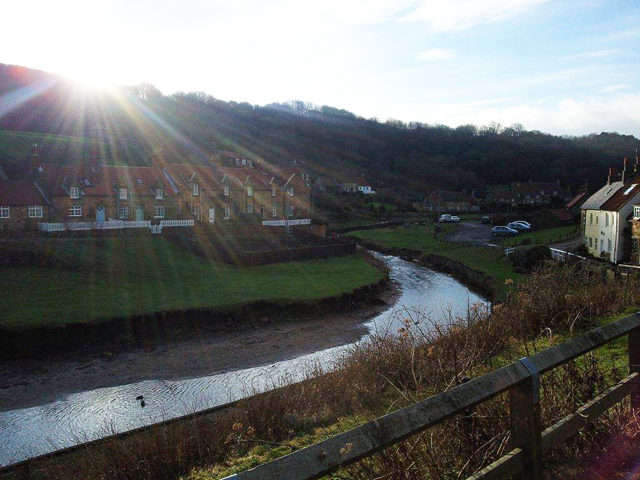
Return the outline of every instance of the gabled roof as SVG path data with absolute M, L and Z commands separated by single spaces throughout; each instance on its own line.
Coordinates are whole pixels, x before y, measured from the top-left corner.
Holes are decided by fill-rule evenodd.
M 558 219 L 562 221 L 573 221 L 574 219 L 573 215 L 566 209 L 562 208 L 560 209 L 548 209 L 547 211 L 552 215 Z
M 604 204 L 611 198 L 622 188 L 624 184 L 620 180 L 604 186 L 599 190 L 589 197 L 587 201 L 581 206 L 581 209 L 588 210 L 597 210 L 601 209 Z
M 192 183 L 197 180 L 200 187 L 206 189 L 221 189 L 220 179 L 215 177 L 213 168 L 211 166 L 188 164 L 167 164 L 164 169 L 171 177 L 180 189 L 187 190 Z
M 49 203 L 34 180 L 29 179 L 25 180 L 8 180 L 0 181 L 0 206 L 25 205 L 48 205 Z

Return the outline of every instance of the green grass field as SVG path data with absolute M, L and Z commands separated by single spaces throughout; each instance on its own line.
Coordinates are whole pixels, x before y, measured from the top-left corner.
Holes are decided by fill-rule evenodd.
M 534 244 L 548 244 L 572 238 L 579 234 L 579 230 L 577 225 L 569 225 L 571 226 L 566 226 L 549 229 L 541 230 L 525 233 L 520 233 L 517 237 L 504 240 L 506 246 L 515 246 L 523 244 L 523 242 L 533 245 Z
M 507 291 L 506 281 L 510 279 L 515 281 L 523 277 L 523 275 L 515 273 L 510 263 L 499 250 L 478 247 L 476 248 L 453 243 L 446 243 L 434 238 L 433 233 L 433 224 L 422 226 L 412 225 L 409 229 L 404 228 L 388 229 L 390 228 L 349 232 L 347 235 L 370 240 L 385 247 L 406 248 L 440 255 L 462 263 L 474 269 L 482 272 L 492 277 L 496 290 L 501 297 Z
M 161 237 L 148 238 L 61 239 L 49 241 L 39 249 L 80 263 L 81 271 L 32 267 L 4 268 L 0 277 L 0 326 L 14 329 L 59 325 L 73 322 L 92 323 L 112 318 L 166 311 L 199 308 L 221 309 L 261 300 L 285 303 L 297 301 L 310 301 L 341 294 L 380 280 L 384 274 L 357 256 L 302 262 L 285 263 L 245 268 L 210 262 L 184 251 Z

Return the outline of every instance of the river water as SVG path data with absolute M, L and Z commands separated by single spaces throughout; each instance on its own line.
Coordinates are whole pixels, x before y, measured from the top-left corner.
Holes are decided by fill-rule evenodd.
M 348 349 L 348 345 L 318 351 L 281 362 L 209 376 L 178 380 L 153 380 L 65 395 L 53 402 L 33 407 L 0 412 L 0 465 L 6 465 L 34 456 L 118 432 L 124 431 L 225 403 L 293 381 L 300 380 L 318 364 L 329 371 L 336 358 Z M 486 304 L 485 300 L 452 277 L 395 257 L 376 255 L 390 267 L 390 277 L 400 285 L 401 293 L 396 305 L 370 320 L 367 325 L 369 332 L 387 329 L 393 332 L 403 325 L 402 318 L 419 313 L 437 321 L 446 321 L 449 315 L 465 315 L 470 305 L 481 303 Z M 146 408 L 140 408 L 135 399 L 140 393 L 145 395 Z

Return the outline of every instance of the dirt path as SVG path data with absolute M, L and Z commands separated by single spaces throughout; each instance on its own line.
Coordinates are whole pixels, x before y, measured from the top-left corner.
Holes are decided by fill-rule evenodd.
M 392 282 L 391 287 L 380 296 L 380 305 L 363 307 L 351 312 L 300 319 L 295 321 L 270 321 L 252 329 L 220 333 L 204 333 L 202 337 L 182 341 L 172 344 L 115 353 L 104 351 L 81 352 L 68 359 L 54 359 L 7 361 L 0 363 L 0 412 L 48 403 L 72 393 L 154 379 L 175 380 L 210 375 L 278 362 L 316 351 L 357 341 L 368 332 L 364 322 L 394 305 L 399 295 L 399 286 Z

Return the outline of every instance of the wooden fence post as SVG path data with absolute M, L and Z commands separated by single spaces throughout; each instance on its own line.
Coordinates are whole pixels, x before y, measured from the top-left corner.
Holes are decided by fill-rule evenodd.
M 531 376 L 521 384 L 510 390 L 510 421 L 511 425 L 510 450 L 517 448 L 524 450 L 527 456 L 527 465 L 523 471 L 514 478 L 521 480 L 542 480 L 542 461 L 541 438 L 542 429 L 541 424 L 539 375 L 537 369 L 526 357 L 519 361 L 527 368 Z
M 629 366 L 629 374 L 640 372 L 640 329 L 632 330 L 628 335 L 628 344 Z M 640 409 L 640 389 L 634 392 L 630 395 L 631 403 L 631 407 L 634 411 Z

